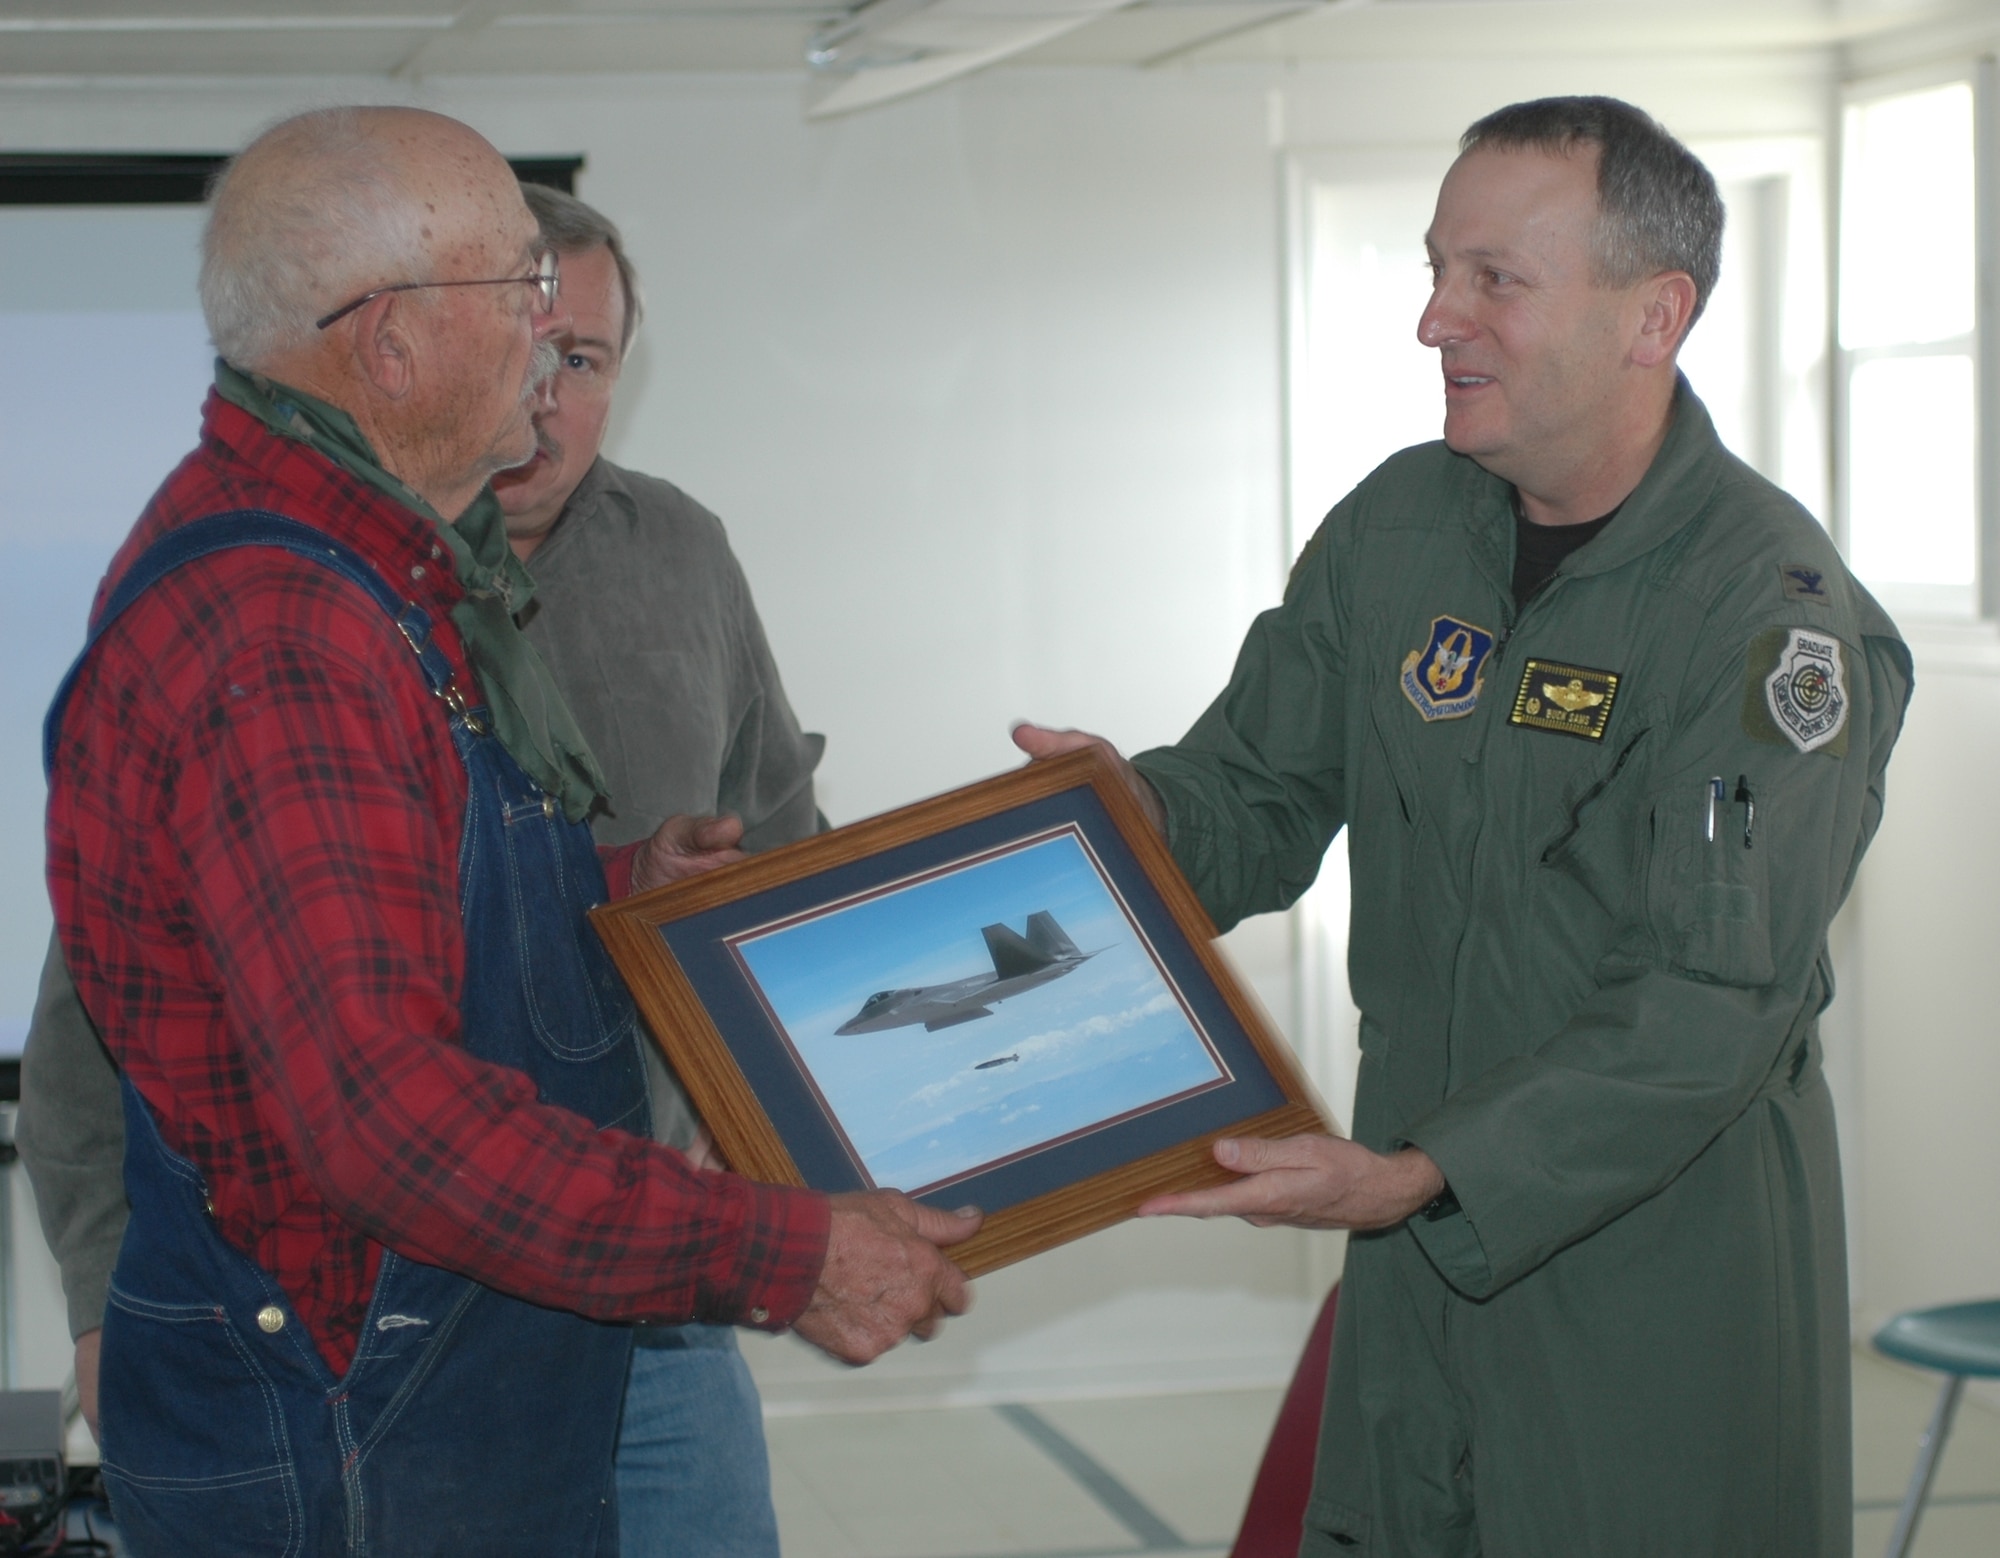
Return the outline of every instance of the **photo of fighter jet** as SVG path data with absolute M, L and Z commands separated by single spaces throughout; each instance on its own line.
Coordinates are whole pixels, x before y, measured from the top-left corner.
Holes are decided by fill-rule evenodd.
M 1230 1075 L 1135 918 L 1078 829 L 1069 826 L 1014 841 L 879 890 L 832 902 L 735 938 L 730 947 L 869 1183 L 920 1195 L 976 1171 L 1230 1082 Z
M 836 1030 L 838 1036 L 872 1033 L 921 1023 L 928 1033 L 992 1016 L 991 1006 L 1070 974 L 1104 949 L 1080 952 L 1049 911 L 1042 911 L 1028 915 L 1025 938 L 1004 924 L 990 924 L 981 929 L 993 963 L 992 972 L 937 985 L 879 991 L 869 997 L 856 1015 Z

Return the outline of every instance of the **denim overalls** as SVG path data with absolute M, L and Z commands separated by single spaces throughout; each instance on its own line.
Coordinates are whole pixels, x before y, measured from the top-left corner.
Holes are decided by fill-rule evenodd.
M 510 1298 L 465 1277 L 385 1251 L 358 1350 L 344 1377 L 332 1375 L 273 1278 L 216 1233 L 197 1168 L 165 1147 L 149 1107 L 126 1080 L 126 1186 L 133 1213 L 113 1276 L 103 1340 L 103 1472 L 121 1534 L 135 1558 L 361 1558 L 613 1557 L 618 1549 L 612 1463 L 631 1333 Z M 470 1054 L 529 1074 L 543 1101 L 640 1134 L 650 1129 L 634 1006 L 583 913 L 607 891 L 591 837 L 526 776 L 481 718 L 453 695 L 440 703 L 470 781 L 458 868 L 466 959 L 461 1031 Z M 321 532 L 278 515 L 244 510 L 191 523 L 162 538 L 135 562 L 109 601 L 91 640 L 156 579 L 182 562 L 239 544 L 278 546 L 333 568 L 374 597 L 408 641 L 433 692 L 446 699 L 452 674 L 419 607 L 400 601 L 365 561 Z M 73 668 L 48 715 L 48 755 L 77 671 Z

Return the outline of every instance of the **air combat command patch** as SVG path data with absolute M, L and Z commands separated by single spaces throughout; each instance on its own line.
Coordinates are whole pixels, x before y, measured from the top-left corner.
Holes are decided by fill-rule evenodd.
M 1518 726 L 1572 735 L 1591 740 L 1601 739 L 1609 719 L 1620 681 L 1621 674 L 1530 658 L 1526 663 L 1508 723 Z
M 1426 722 L 1466 716 L 1474 709 L 1482 686 L 1481 669 L 1495 642 L 1492 632 L 1448 616 L 1433 618 L 1429 639 L 1423 648 L 1411 652 L 1403 662 L 1400 681 L 1404 695 Z
M 1747 660 L 1742 722 L 1748 734 L 1763 740 L 1788 743 L 1803 754 L 1822 750 L 1844 755 L 1850 702 L 1844 645 L 1834 636 L 1802 627 L 1769 629 L 1751 642 Z

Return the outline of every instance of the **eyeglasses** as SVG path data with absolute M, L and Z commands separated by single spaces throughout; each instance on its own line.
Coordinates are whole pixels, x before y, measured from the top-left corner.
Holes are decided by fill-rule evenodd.
M 394 293 L 436 288 L 493 285 L 530 285 L 536 289 L 538 311 L 544 314 L 553 313 L 559 292 L 559 262 L 554 250 L 543 250 L 536 258 L 534 271 L 527 275 L 489 279 L 404 283 L 385 286 L 369 291 L 316 321 L 315 328 L 322 330 L 381 296 Z

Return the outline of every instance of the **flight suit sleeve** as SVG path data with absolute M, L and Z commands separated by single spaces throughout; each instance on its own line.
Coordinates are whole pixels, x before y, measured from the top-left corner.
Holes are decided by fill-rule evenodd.
M 1832 995 L 1824 935 L 1882 815 L 1884 769 L 1912 687 L 1910 658 L 1883 620 L 1880 633 L 1832 634 L 1815 621 L 1734 627 L 1732 650 L 1699 660 L 1644 778 L 1645 792 L 1624 819 L 1651 838 L 1613 945 L 1597 966 L 1597 989 L 1539 1049 L 1489 1069 L 1403 1133 L 1438 1163 L 1459 1202 L 1457 1211 L 1408 1223 L 1440 1274 L 1469 1297 L 1485 1298 L 1665 1187 L 1762 1093 L 1792 1085 L 1816 1059 L 1813 1022 Z M 1796 649 L 1800 630 L 1840 646 L 1805 706 L 1780 707 L 1767 697 L 1770 677 Z M 1716 775 L 1726 791 L 1709 838 L 1707 794 Z M 1839 704 L 1838 730 L 1828 734 L 1828 710 Z
M 1159 793 L 1167 815 L 1169 847 L 1220 931 L 1252 914 L 1286 908 L 1312 884 L 1328 845 L 1344 822 L 1346 610 L 1340 595 L 1337 533 L 1350 499 L 1335 510 L 1302 553 L 1280 606 L 1257 617 L 1240 650 L 1229 683 L 1178 744 L 1140 754 L 1132 760 Z
M 23 1054 L 17 1145 L 32 1182 L 42 1230 L 61 1272 L 72 1338 L 103 1325 L 111 1275 L 129 1216 L 123 1180 L 124 1129 L 118 1072 L 77 994 L 59 946 L 52 937 Z

